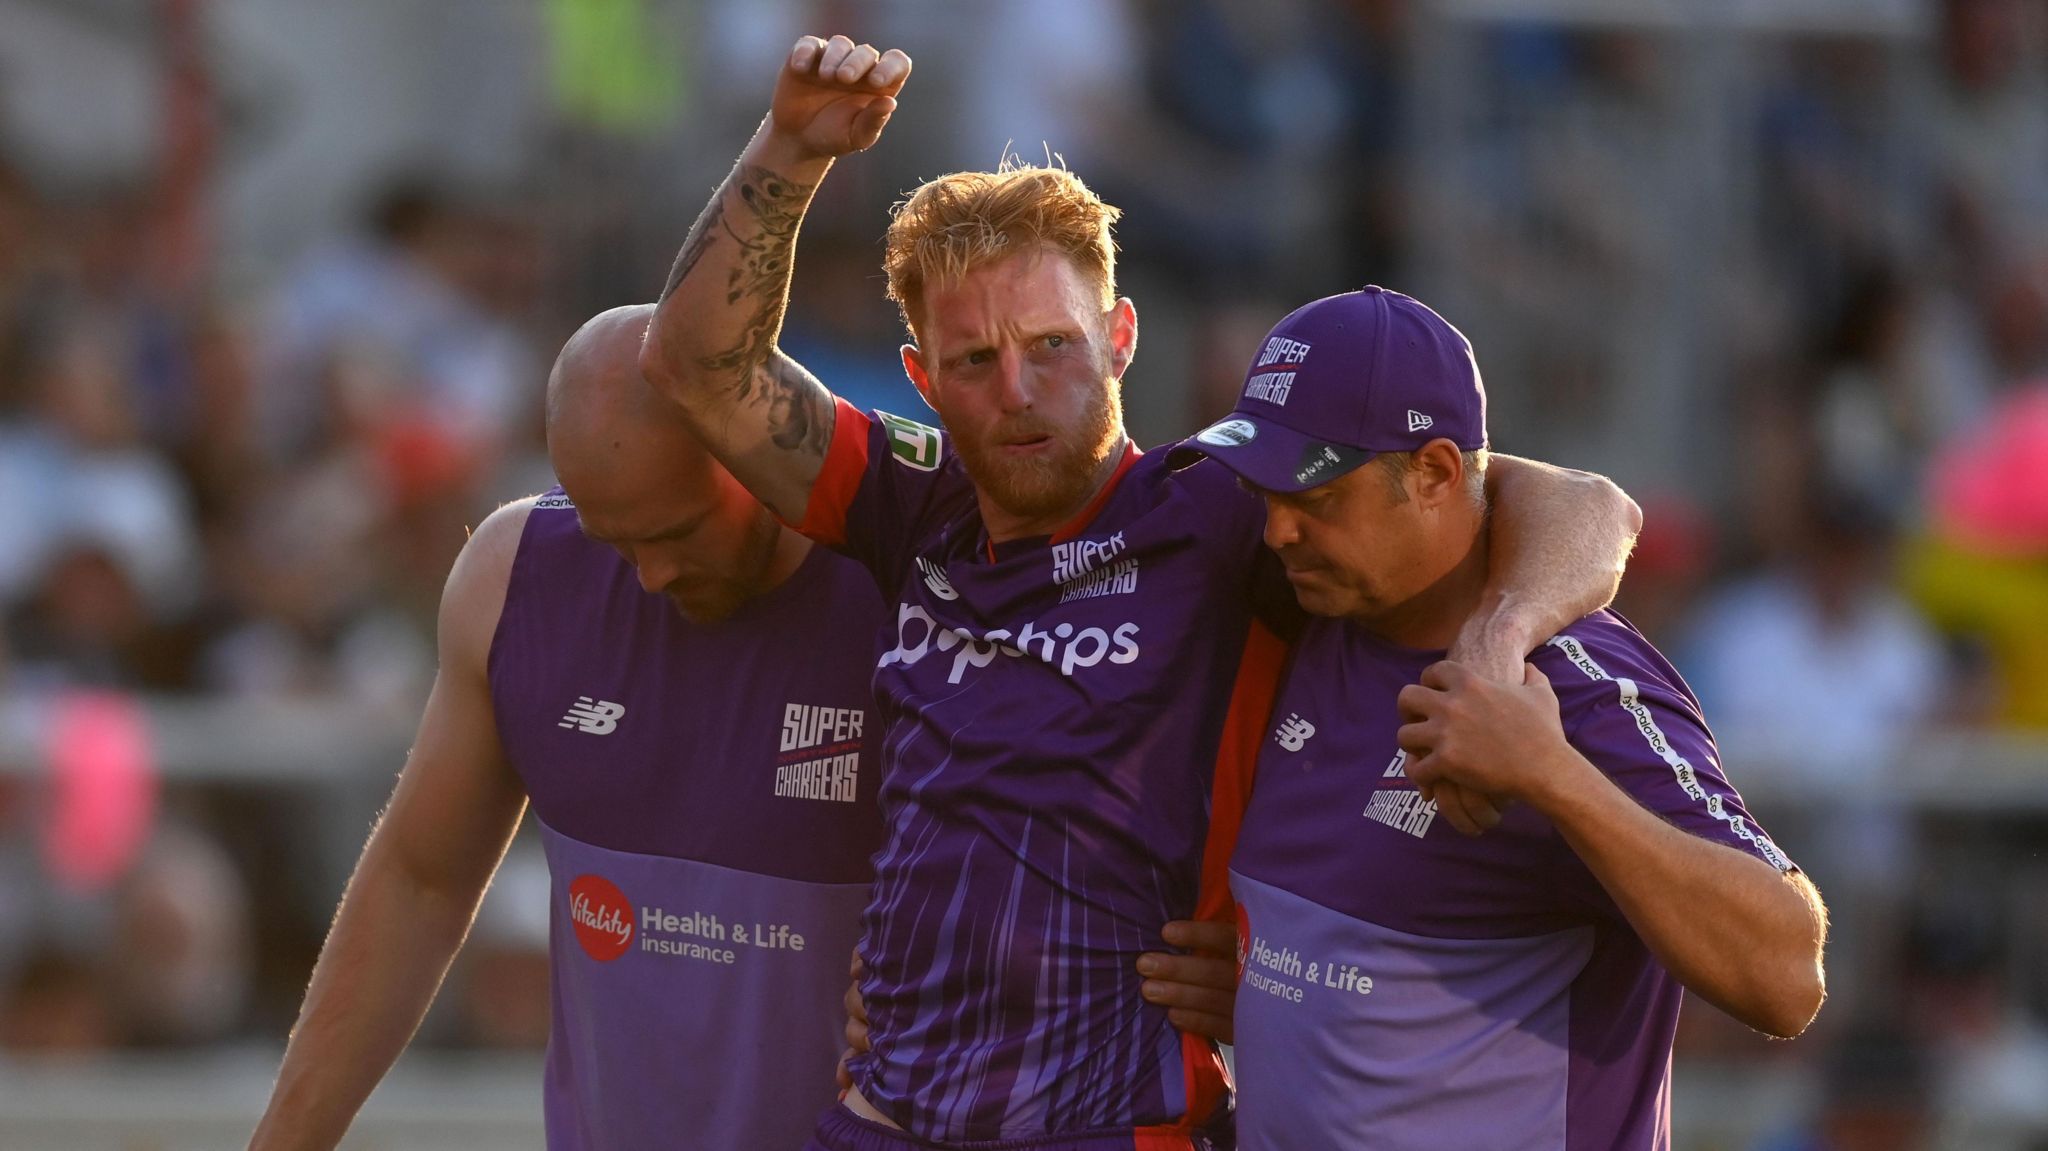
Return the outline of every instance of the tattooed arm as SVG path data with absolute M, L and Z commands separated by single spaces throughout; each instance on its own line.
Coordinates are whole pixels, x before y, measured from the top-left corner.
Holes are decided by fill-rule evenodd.
M 785 61 L 768 116 L 687 236 L 660 299 L 641 357 L 642 372 L 655 387 L 681 404 L 698 433 L 726 467 L 771 509 L 790 521 L 801 520 L 831 437 L 835 406 L 827 389 L 776 346 L 786 307 L 798 229 L 815 189 L 837 157 L 869 147 L 879 138 L 912 65 L 899 49 L 885 53 L 836 35 L 829 41 L 804 36 Z

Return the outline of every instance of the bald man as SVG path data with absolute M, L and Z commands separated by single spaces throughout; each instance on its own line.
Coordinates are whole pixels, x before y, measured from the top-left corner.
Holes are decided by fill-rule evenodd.
M 553 1021 L 546 1059 L 545 1112 L 549 1148 L 800 1147 L 832 1094 L 846 976 L 880 836 L 870 670 L 883 607 L 866 571 L 785 528 L 699 448 L 676 411 L 646 386 L 636 364 L 651 305 L 603 313 L 566 344 L 548 383 L 548 446 L 561 488 L 503 506 L 478 526 L 450 572 L 439 613 L 440 668 L 409 760 L 347 888 L 252 1148 L 333 1148 L 422 1019 L 529 801 L 550 864 Z

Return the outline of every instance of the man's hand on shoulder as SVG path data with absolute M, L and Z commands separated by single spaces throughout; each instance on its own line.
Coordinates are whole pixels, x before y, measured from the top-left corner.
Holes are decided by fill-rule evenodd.
M 1396 738 L 1410 757 L 1406 774 L 1420 787 L 1455 785 L 1476 794 L 1529 802 L 1541 809 L 1546 789 L 1557 782 L 1564 766 L 1579 760 L 1565 738 L 1556 697 L 1547 678 L 1532 665 L 1524 664 L 1520 683 L 1503 683 L 1447 660 L 1425 670 L 1420 683 L 1402 688 L 1397 701 L 1404 722 Z
M 847 36 L 835 35 L 828 40 L 806 35 L 795 43 L 780 73 L 769 114 L 770 140 L 792 163 L 830 159 L 867 149 L 876 143 L 896 107 L 896 97 L 911 73 L 911 58 L 898 48 L 880 52 L 870 44 L 854 44 Z

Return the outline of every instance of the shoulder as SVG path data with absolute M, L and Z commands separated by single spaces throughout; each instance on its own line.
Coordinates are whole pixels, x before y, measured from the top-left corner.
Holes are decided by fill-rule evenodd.
M 559 493 L 513 500 L 492 512 L 472 532 L 455 561 L 443 591 L 440 610 L 439 631 L 444 666 L 452 660 L 474 660 L 479 668 L 487 658 L 529 516 Z
M 1545 642 L 1529 659 L 1553 684 L 1568 730 L 1596 706 L 1638 702 L 1682 712 L 1704 725 L 1696 698 L 1677 671 L 1649 640 L 1617 613 L 1604 609 L 1582 618 Z

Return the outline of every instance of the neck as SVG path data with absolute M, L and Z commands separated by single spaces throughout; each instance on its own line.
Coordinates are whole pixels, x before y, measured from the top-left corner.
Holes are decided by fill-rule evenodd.
M 1116 474 L 1132 445 L 1127 435 L 1120 435 L 1117 444 L 1097 467 L 1086 491 L 1068 505 L 1043 515 L 1028 517 L 1016 515 L 996 505 L 986 492 L 977 487 L 976 494 L 984 525 L 992 544 L 1002 544 L 1013 540 L 1052 535 L 1080 515 L 1102 494 Z
M 778 522 L 776 526 L 779 533 L 769 563 L 763 571 L 754 595 L 764 594 L 779 587 L 795 574 L 807 557 L 814 544 L 810 539 Z
M 1353 616 L 1351 621 L 1370 633 L 1397 646 L 1423 650 L 1449 649 L 1472 613 L 1479 607 L 1486 585 L 1488 562 L 1487 533 L 1475 523 L 1465 551 L 1418 593 L 1384 611 Z

